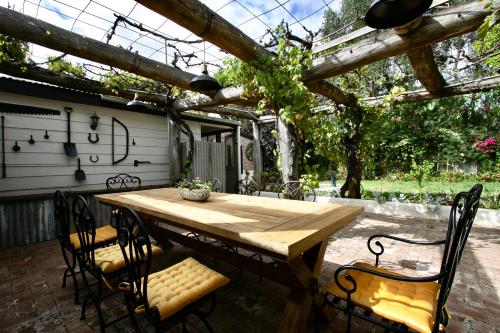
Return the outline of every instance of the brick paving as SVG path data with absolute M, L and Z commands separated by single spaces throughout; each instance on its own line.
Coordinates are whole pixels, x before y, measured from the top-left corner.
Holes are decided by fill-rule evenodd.
M 87 311 L 87 320 L 79 321 L 80 306 L 73 303 L 72 281 L 68 279 L 68 288 L 61 288 L 61 281 L 64 265 L 57 240 L 0 250 L 0 332 L 95 332 L 99 330 L 97 316 L 92 304 Z M 477 225 L 473 227 L 447 306 L 453 316 L 446 332 L 459 333 L 500 333 L 500 264 L 498 258 L 500 254 L 500 229 Z M 249 273 L 242 273 L 236 268 L 180 246 L 176 246 L 154 259 L 154 269 L 162 269 L 188 256 L 192 256 L 231 278 L 232 283 L 218 292 L 216 310 L 209 319 L 216 332 L 274 332 L 279 322 L 288 290 L 282 286 L 267 280 L 260 282 L 258 277 Z M 323 285 L 330 281 L 337 266 L 359 260 L 373 263 L 374 258 L 367 249 L 366 242 L 369 236 L 375 233 L 387 233 L 401 237 L 426 240 L 442 239 L 445 235 L 446 223 L 441 221 L 391 217 L 366 214 L 332 237 L 326 254 L 320 281 Z M 438 272 L 442 247 L 417 247 L 406 244 L 386 242 L 386 252 L 382 257 L 381 266 L 413 276 L 419 276 Z M 125 313 L 122 295 L 117 295 L 108 299 L 103 306 L 105 316 L 109 318 Z M 320 326 L 322 332 L 344 332 L 345 322 L 342 314 L 338 314 L 334 321 Z M 382 332 L 382 330 L 355 318 L 353 322 L 353 332 Z M 108 332 L 132 332 L 127 319 L 109 328 Z M 188 328 L 190 332 L 204 331 L 195 319 L 190 319 Z M 152 331 L 148 323 L 138 316 L 142 331 Z M 311 317 L 307 332 L 314 331 Z M 174 328 L 172 332 L 181 332 L 180 328 Z

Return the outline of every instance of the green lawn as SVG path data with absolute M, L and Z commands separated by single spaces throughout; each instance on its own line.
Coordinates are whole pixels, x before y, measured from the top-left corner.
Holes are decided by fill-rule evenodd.
M 380 192 L 402 192 L 407 193 L 418 192 L 418 187 L 416 181 L 407 181 L 375 180 L 363 180 L 361 183 L 365 191 Z M 430 193 L 456 193 L 470 189 L 477 182 L 473 181 L 463 181 L 461 182 L 428 182 L 424 183 L 423 191 Z M 500 182 L 491 182 L 489 183 L 483 183 L 484 188 L 482 192 L 492 194 L 496 191 L 500 192 Z M 330 186 L 330 181 L 321 181 L 320 183 L 321 187 Z M 340 186 L 343 184 L 344 180 L 338 180 L 336 185 Z
M 376 193 L 382 194 L 388 201 L 393 197 L 399 197 L 399 193 L 405 193 L 405 200 L 412 202 L 421 202 L 422 198 L 418 194 L 418 187 L 416 181 L 407 181 L 389 180 L 386 179 L 382 180 L 362 180 L 363 191 L 362 198 L 367 199 L 373 199 Z M 472 181 L 451 182 L 439 181 L 427 182 L 424 184 L 423 193 L 427 193 L 432 196 L 445 198 L 441 203 L 451 204 L 454 197 L 459 192 L 468 190 L 478 182 Z M 481 196 L 481 206 L 485 208 L 500 209 L 500 182 L 483 182 L 483 192 Z M 324 195 L 321 188 L 330 187 L 330 181 L 320 181 L 320 189 L 317 189 L 317 193 Z M 341 186 L 344 182 L 344 180 L 338 180 L 336 185 Z

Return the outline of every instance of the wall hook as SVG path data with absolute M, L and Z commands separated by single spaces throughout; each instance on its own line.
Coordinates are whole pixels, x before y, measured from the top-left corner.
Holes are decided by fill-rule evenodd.
M 132 144 L 133 145 L 135 146 L 136 145 L 135 140 L 133 137 Z
M 44 137 L 47 141 L 49 138 L 48 132 L 46 129 Z
M 88 141 L 95 144 L 95 143 L 99 142 L 99 138 L 98 133 L 95 133 L 96 138 L 93 141 L 92 137 L 91 139 L 92 133 L 89 133 L 88 136 Z
M 12 148 L 14 152 L 19 152 L 21 148 L 18 144 L 17 140 L 16 142 L 15 140 L 15 144 Z
M 96 155 L 94 160 L 93 158 L 93 155 L 89 155 L 91 156 L 89 158 L 92 163 L 97 163 L 99 160 L 99 156 Z
M 33 135 L 30 135 L 30 140 L 28 141 L 30 145 L 31 143 L 31 145 L 35 144 L 35 140 L 33 139 Z

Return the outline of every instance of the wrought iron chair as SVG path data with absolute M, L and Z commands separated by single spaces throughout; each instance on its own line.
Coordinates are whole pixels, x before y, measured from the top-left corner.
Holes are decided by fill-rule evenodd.
M 54 197 L 54 217 L 56 224 L 58 227 L 58 236 L 64 261 L 66 264 L 66 269 L 63 275 L 62 287 L 66 287 L 66 280 L 69 274 L 73 280 L 73 284 L 75 295 L 75 304 L 79 303 L 79 289 L 76 277 L 77 272 L 75 272 L 76 267 L 77 255 L 81 248 L 79 239 L 77 233 L 71 233 L 70 218 L 70 213 L 68 201 L 65 196 L 61 191 L 56 191 Z M 105 246 L 116 241 L 116 231 L 112 226 L 108 225 L 96 229 L 95 238 L 95 246 L 98 247 Z M 71 256 L 71 261 L 69 258 L 69 253 Z
M 477 184 L 472 187 L 470 191 L 460 193 L 455 197 L 450 214 L 446 239 L 438 241 L 414 241 L 383 234 L 377 234 L 368 239 L 368 248 L 376 256 L 375 267 L 365 263 L 358 263 L 339 267 L 334 274 L 335 281 L 330 285 L 326 294 L 326 302 L 336 308 L 345 312 L 347 316 L 347 331 L 350 332 L 352 315 L 367 320 L 386 329 L 386 331 L 403 332 L 412 331 L 430 333 L 436 333 L 447 326 L 449 318 L 445 305 L 452 286 L 453 279 L 477 211 L 482 190 L 482 184 Z M 411 244 L 426 245 L 445 245 L 443 257 L 439 274 L 423 277 L 410 277 L 395 273 L 378 267 L 379 258 L 384 252 L 384 248 L 378 238 L 386 238 Z M 373 239 L 375 244 L 379 249 L 373 249 L 372 244 Z M 357 311 L 358 306 L 362 311 Z
M 125 293 L 125 297 L 130 318 L 136 331 L 140 331 L 135 318 L 135 313 L 142 313 L 153 325 L 156 332 L 165 330 L 182 323 L 183 332 L 186 332 L 186 317 L 191 314 L 196 315 L 203 323 L 210 332 L 214 332 L 206 318 L 215 308 L 215 291 L 229 282 L 229 279 L 201 264 L 192 258 L 188 258 L 179 263 L 158 272 L 150 274 L 151 265 L 152 249 L 149 236 L 146 231 L 143 223 L 135 211 L 129 208 L 120 208 L 117 217 L 118 241 L 126 264 L 129 282 L 121 282 L 120 287 Z M 203 312 L 199 308 L 208 301 L 211 301 L 209 312 Z
M 106 181 L 106 185 L 108 192 L 116 192 L 133 191 L 141 189 L 141 179 L 136 176 L 132 176 L 124 173 L 120 173 L 115 176 L 109 177 Z
M 292 200 L 313 201 L 313 203 L 316 199 L 316 193 L 314 189 L 310 186 L 299 181 L 290 181 L 290 182 L 283 184 L 279 189 L 278 193 L 278 197 Z
M 220 193 L 223 192 L 223 187 L 221 182 L 218 178 L 214 178 L 214 177 L 206 180 L 206 182 L 210 182 L 212 183 L 211 190 L 212 192 L 216 192 Z
M 101 307 L 102 300 L 119 292 L 119 290 L 103 295 L 104 286 L 114 290 L 109 281 L 116 278 L 123 280 L 121 277 L 126 275 L 126 265 L 119 245 L 117 244 L 102 248 L 96 248 L 95 244 L 97 235 L 95 221 L 93 216 L 86 201 L 82 196 L 78 196 L 73 203 L 73 216 L 81 248 L 77 253 L 77 256 L 83 281 L 87 290 L 87 295 L 82 305 L 80 320 L 85 319 L 86 308 L 90 299 L 95 306 L 99 319 L 101 332 L 104 332 L 106 327 L 111 325 L 122 319 L 126 318 L 128 314 L 106 323 Z M 98 283 L 90 284 L 87 274 L 91 275 Z M 161 253 L 161 249 L 155 246 L 152 250 L 154 254 Z
M 245 178 L 239 181 L 239 187 L 238 185 L 239 190 L 239 194 L 253 196 L 260 196 L 260 187 L 255 180 Z

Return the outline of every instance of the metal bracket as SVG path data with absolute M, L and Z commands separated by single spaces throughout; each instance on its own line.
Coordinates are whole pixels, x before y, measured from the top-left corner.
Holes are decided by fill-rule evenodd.
M 127 128 L 124 124 L 114 117 L 112 117 L 112 163 L 113 165 L 117 164 L 122 161 L 128 156 L 129 150 L 129 133 Z M 120 159 L 119 160 L 115 160 L 115 142 L 114 144 L 115 139 L 114 130 L 115 122 L 116 122 L 123 127 L 126 133 L 126 151 L 124 156 Z
M 88 136 L 88 141 L 92 143 L 94 143 L 94 144 L 99 142 L 99 138 L 98 133 L 95 133 L 96 139 L 93 140 L 91 137 L 92 135 L 92 133 L 89 133 Z

